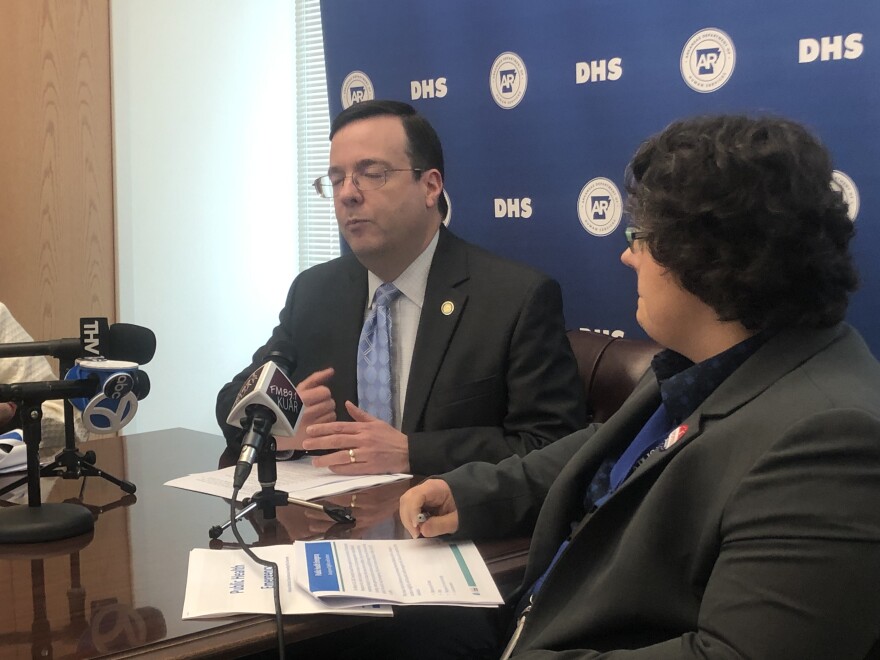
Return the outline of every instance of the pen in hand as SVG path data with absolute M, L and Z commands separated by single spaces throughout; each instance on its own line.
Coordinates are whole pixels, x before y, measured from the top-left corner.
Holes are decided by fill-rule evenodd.
M 413 526 L 416 532 L 413 538 L 423 538 L 421 531 L 421 525 L 427 521 L 430 517 L 430 514 L 425 512 L 421 512 L 416 515 L 414 519 Z

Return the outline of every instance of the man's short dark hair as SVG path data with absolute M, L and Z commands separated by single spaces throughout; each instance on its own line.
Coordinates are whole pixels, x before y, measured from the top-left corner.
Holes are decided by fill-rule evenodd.
M 329 137 L 330 141 L 341 128 L 355 121 L 380 116 L 392 116 L 401 118 L 407 139 L 407 151 L 412 167 L 423 170 L 437 169 L 445 182 L 444 160 L 441 142 L 432 125 L 409 104 L 391 100 L 369 100 L 351 105 L 336 116 L 332 123 Z M 444 219 L 449 208 L 442 190 L 438 202 L 441 215 Z
M 859 284 L 848 246 L 855 231 L 841 193 L 831 188 L 832 166 L 829 153 L 803 126 L 783 118 L 721 115 L 677 121 L 642 144 L 626 170 L 627 208 L 634 226 L 649 233 L 644 243 L 655 260 L 677 277 L 683 287 L 714 309 L 721 321 L 738 321 L 751 330 L 792 326 L 827 327 L 843 320 L 851 293 Z

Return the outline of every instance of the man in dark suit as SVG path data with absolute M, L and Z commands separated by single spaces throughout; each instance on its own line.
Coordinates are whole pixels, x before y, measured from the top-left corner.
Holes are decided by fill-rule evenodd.
M 443 156 L 439 139 L 430 124 L 409 105 L 391 101 L 367 101 L 344 110 L 332 123 L 329 172 L 314 183 L 320 195 L 333 198 L 340 231 L 353 253 L 302 272 L 294 282 L 270 340 L 254 354 L 253 362 L 222 389 L 217 399 L 217 418 L 231 447 L 240 444 L 240 431 L 225 423 L 239 387 L 275 345 L 292 346 L 293 381 L 307 406 L 296 438 L 278 438 L 278 449 L 330 452 L 314 457 L 314 465 L 346 474 L 394 472 L 436 473 L 475 460 L 494 462 L 542 447 L 586 424 L 583 391 L 565 333 L 559 284 L 533 269 L 496 257 L 454 236 L 442 223 L 447 211 L 443 190 Z M 390 387 L 385 390 L 387 417 L 368 411 L 360 399 L 365 321 L 390 317 Z M 392 283 L 396 298 L 385 308 L 374 294 Z
M 414 535 L 434 536 L 449 533 L 475 538 L 533 534 L 524 584 L 511 599 L 506 633 L 499 633 L 494 658 L 509 638 L 506 658 L 719 658 L 816 660 L 878 657 L 880 643 L 880 367 L 856 331 L 843 322 L 848 296 L 857 283 L 848 248 L 854 230 L 841 194 L 830 186 L 832 169 L 827 151 L 802 127 L 783 119 L 719 116 L 677 122 L 643 144 L 628 168 L 629 245 L 620 259 L 637 273 L 638 289 L 637 321 L 663 347 L 632 396 L 605 425 L 592 425 L 540 451 L 494 464 L 473 463 L 415 487 L 401 497 L 401 518 Z M 433 657 L 493 657 L 491 626 L 468 630 L 468 638 L 482 641 L 482 651 L 437 653 Z M 426 509 L 433 516 L 419 526 L 415 516 Z M 445 630 L 440 643 L 455 635 Z

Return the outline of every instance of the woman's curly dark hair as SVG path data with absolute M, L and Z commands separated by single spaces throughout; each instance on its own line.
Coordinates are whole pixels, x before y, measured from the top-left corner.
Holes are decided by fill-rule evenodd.
M 831 188 L 832 166 L 828 151 L 802 126 L 782 118 L 721 115 L 677 121 L 642 144 L 626 170 L 627 208 L 634 226 L 649 233 L 645 243 L 654 259 L 678 277 L 682 286 L 714 309 L 722 321 L 738 321 L 751 330 L 792 326 L 827 327 L 843 320 L 850 295 L 859 282 L 847 247 L 855 231 L 841 193 Z

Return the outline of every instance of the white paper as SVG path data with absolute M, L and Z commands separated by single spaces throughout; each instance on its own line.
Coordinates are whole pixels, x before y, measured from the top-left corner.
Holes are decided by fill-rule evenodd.
M 275 610 L 270 569 L 256 563 L 241 550 L 223 550 L 193 549 L 190 554 L 183 613 L 183 619 L 220 617 L 246 613 L 273 614 Z M 292 574 L 294 548 L 290 545 L 261 546 L 253 550 L 259 558 L 278 563 L 281 607 L 283 614 L 306 614 L 323 613 L 372 616 L 392 616 L 391 607 L 386 605 L 372 606 L 357 602 L 353 607 L 344 602 L 330 603 L 320 601 L 298 586 Z
M 484 607 L 501 605 L 503 600 L 482 557 L 473 542 L 456 543 L 433 539 L 411 539 L 407 540 L 334 540 L 295 542 L 295 575 L 301 586 L 327 603 L 339 599 L 349 604 L 353 602 L 375 603 L 451 605 Z
M 0 471 L 0 475 L 10 475 L 8 482 L 0 484 L 0 488 L 27 474 L 27 447 L 20 428 L 0 435 Z M 41 467 L 53 463 L 54 457 L 41 458 L 39 462 Z
M 27 449 L 26 444 L 22 439 L 21 431 L 17 430 L 0 436 L 0 473 L 12 472 L 25 470 L 27 466 Z
M 327 468 L 317 468 L 312 465 L 309 456 L 295 461 L 281 461 L 276 463 L 277 473 L 276 489 L 287 492 L 290 497 L 300 499 L 311 500 L 411 478 L 412 475 L 399 473 L 392 474 L 349 476 L 336 474 Z M 231 497 L 233 477 L 235 465 L 221 470 L 193 474 L 168 481 L 165 485 L 227 498 Z M 261 489 L 256 465 L 238 495 L 241 499 L 252 496 Z

